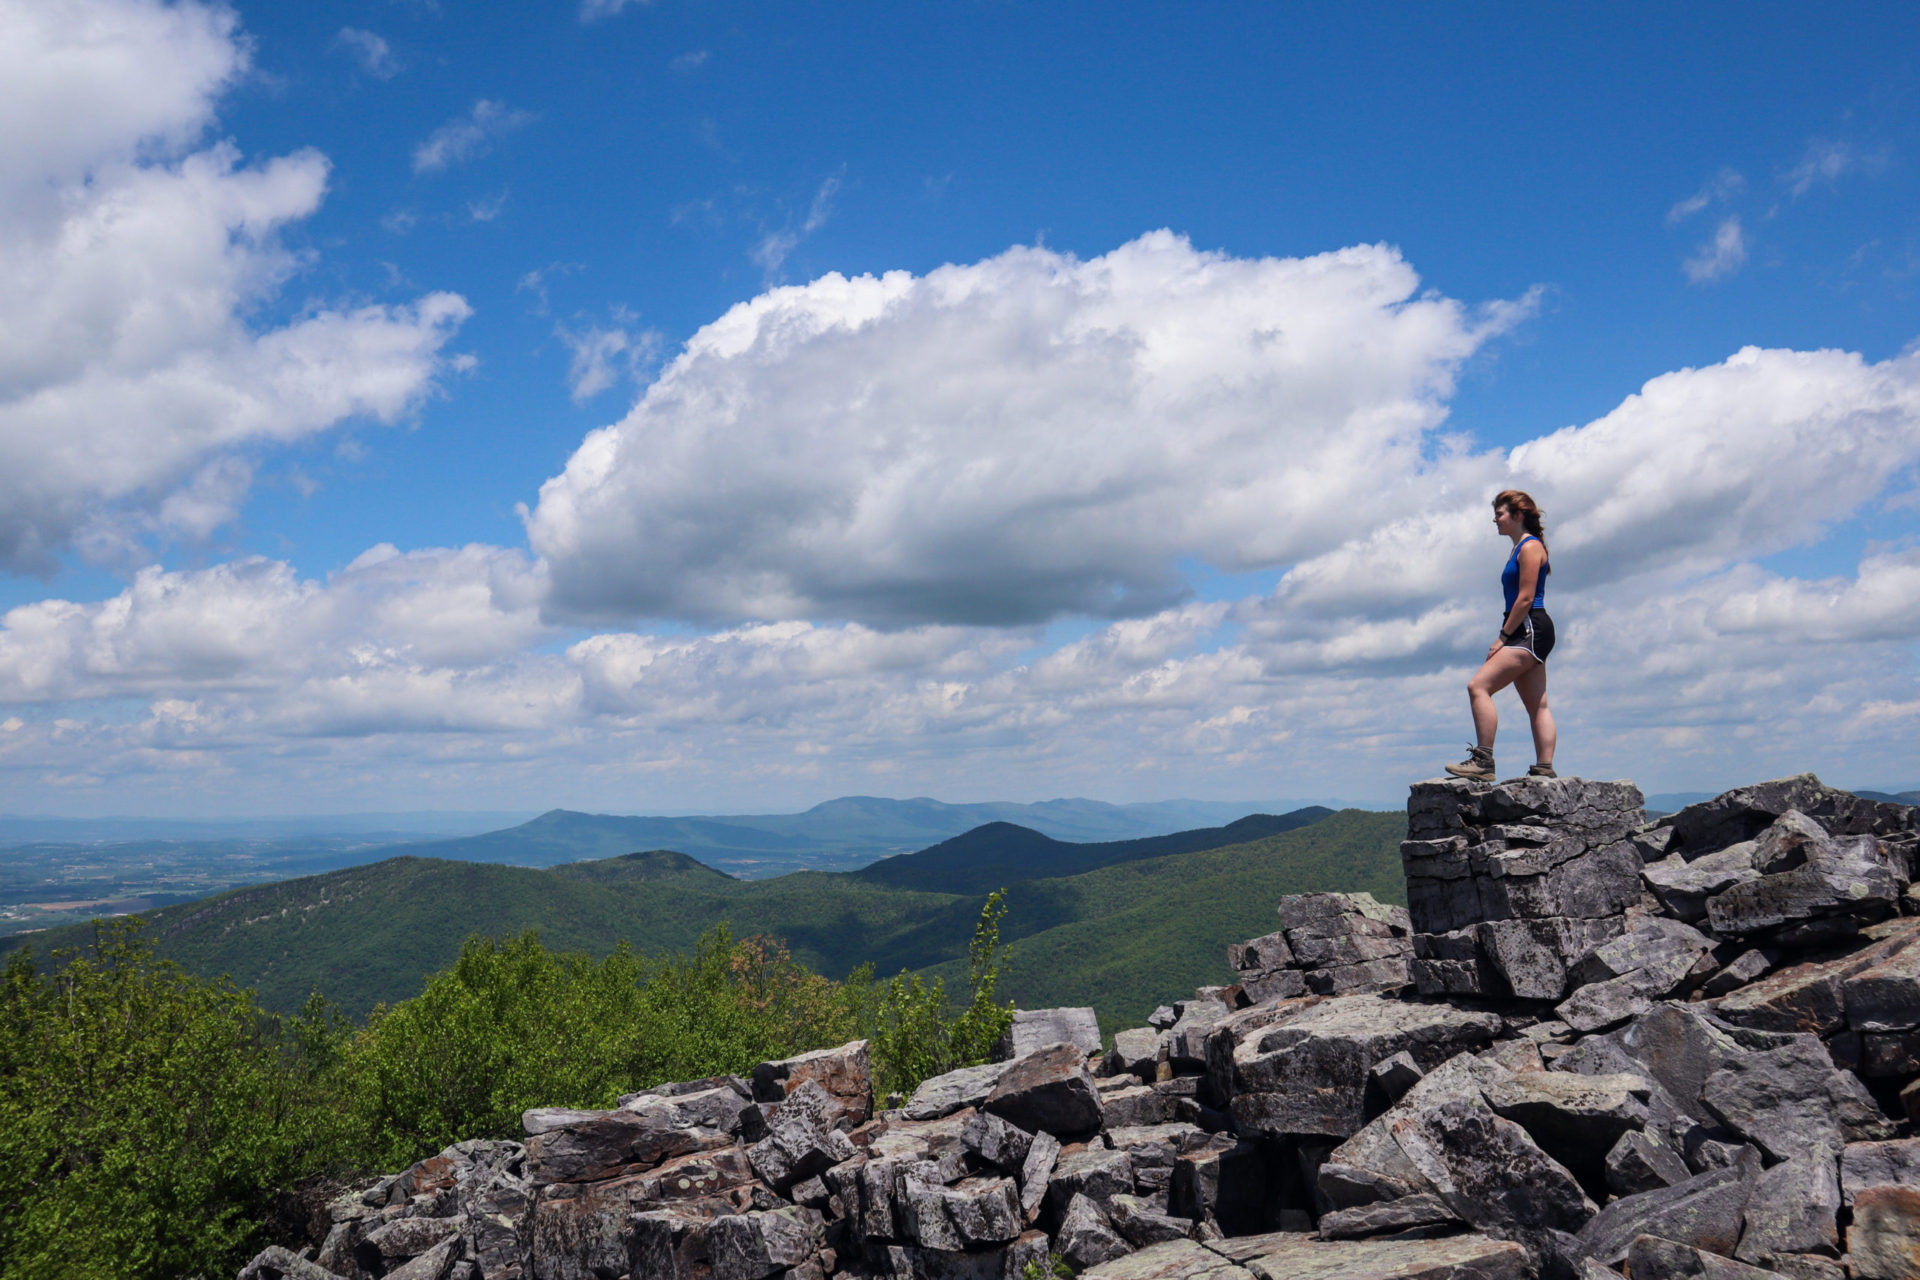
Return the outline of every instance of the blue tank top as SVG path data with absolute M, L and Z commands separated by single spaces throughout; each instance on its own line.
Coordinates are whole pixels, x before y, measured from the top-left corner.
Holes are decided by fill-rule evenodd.
M 1529 533 L 1516 543 L 1501 576 L 1506 611 L 1510 613 L 1517 598 L 1520 578 L 1519 551 L 1529 541 L 1541 541 Z M 1532 608 L 1544 608 L 1546 581 L 1550 571 L 1550 564 L 1543 560 L 1537 580 Z

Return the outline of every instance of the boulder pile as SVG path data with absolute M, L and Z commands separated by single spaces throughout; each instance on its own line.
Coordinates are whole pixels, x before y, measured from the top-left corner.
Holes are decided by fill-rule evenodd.
M 610 1111 L 529 1110 L 523 1142 L 466 1142 L 334 1202 L 326 1242 L 303 1255 L 269 1248 L 244 1269 L 241 1280 L 824 1280 L 829 1276 L 996 1280 L 1052 1275 L 1057 1261 L 1090 1280 L 1603 1280 L 1607 1277 L 1832 1280 L 1920 1276 L 1920 892 L 1912 889 L 1920 832 L 1916 809 L 1857 798 L 1806 775 L 1740 789 L 1649 823 L 1632 784 L 1574 779 L 1418 783 L 1409 800 L 1405 910 L 1359 894 L 1296 894 L 1278 903 L 1279 929 L 1228 950 L 1235 981 L 1160 1008 L 1101 1052 L 1085 1009 L 1023 1013 L 998 1062 L 928 1079 L 899 1107 L 875 1111 L 865 1042 L 631 1095 Z

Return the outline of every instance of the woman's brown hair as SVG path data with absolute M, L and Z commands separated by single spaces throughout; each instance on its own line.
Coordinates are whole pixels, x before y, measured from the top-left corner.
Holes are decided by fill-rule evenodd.
M 1542 547 L 1546 548 L 1543 525 L 1543 513 L 1528 493 L 1511 489 L 1500 492 L 1491 502 L 1496 511 L 1503 506 L 1521 517 L 1524 530 L 1541 541 Z

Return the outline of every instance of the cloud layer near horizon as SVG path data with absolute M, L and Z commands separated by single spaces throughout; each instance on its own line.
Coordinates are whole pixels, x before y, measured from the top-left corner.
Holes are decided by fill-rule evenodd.
M 1716 366 L 1663 375 L 1599 420 L 1502 451 L 1409 449 L 1399 518 L 1356 528 L 1247 599 L 1184 603 L 1103 624 L 1064 644 L 1040 626 L 757 620 L 717 629 L 578 630 L 545 620 L 551 564 L 514 549 L 373 550 L 323 581 L 302 580 L 284 563 L 257 559 L 183 573 L 144 569 L 123 594 L 91 605 L 46 600 L 0 618 L 0 697 L 17 709 L 0 727 L 0 765 L 83 788 L 234 785 L 267 771 L 290 786 L 356 794 L 570 796 L 681 795 L 692 808 L 765 794 L 908 788 L 943 792 L 1328 793 L 1363 775 L 1431 772 L 1437 749 L 1462 733 L 1459 684 L 1481 654 L 1497 604 L 1493 579 L 1504 545 L 1486 529 L 1485 495 L 1511 482 L 1530 485 L 1551 511 L 1563 634 L 1553 688 L 1583 770 L 1738 778 L 1827 757 L 1850 769 L 1899 770 L 1920 706 L 1909 655 L 1920 626 L 1920 550 L 1877 550 L 1850 577 L 1797 579 L 1754 563 L 1875 502 L 1920 459 L 1920 358 L 1745 350 Z M 1524 756 L 1524 732 L 1512 726 L 1506 753 Z

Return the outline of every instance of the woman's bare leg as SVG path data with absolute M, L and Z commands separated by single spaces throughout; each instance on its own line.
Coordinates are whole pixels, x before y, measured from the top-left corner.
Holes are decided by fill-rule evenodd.
M 1541 665 L 1525 651 L 1503 648 L 1490 656 L 1470 680 L 1468 687 L 1470 705 L 1478 746 L 1489 750 L 1493 747 L 1498 725 L 1498 714 L 1492 696 L 1520 677 L 1528 666 Z
M 1545 663 L 1530 660 L 1528 669 L 1520 673 L 1514 683 L 1529 717 L 1535 746 L 1537 764 L 1552 765 L 1557 744 L 1557 729 L 1548 704 Z

